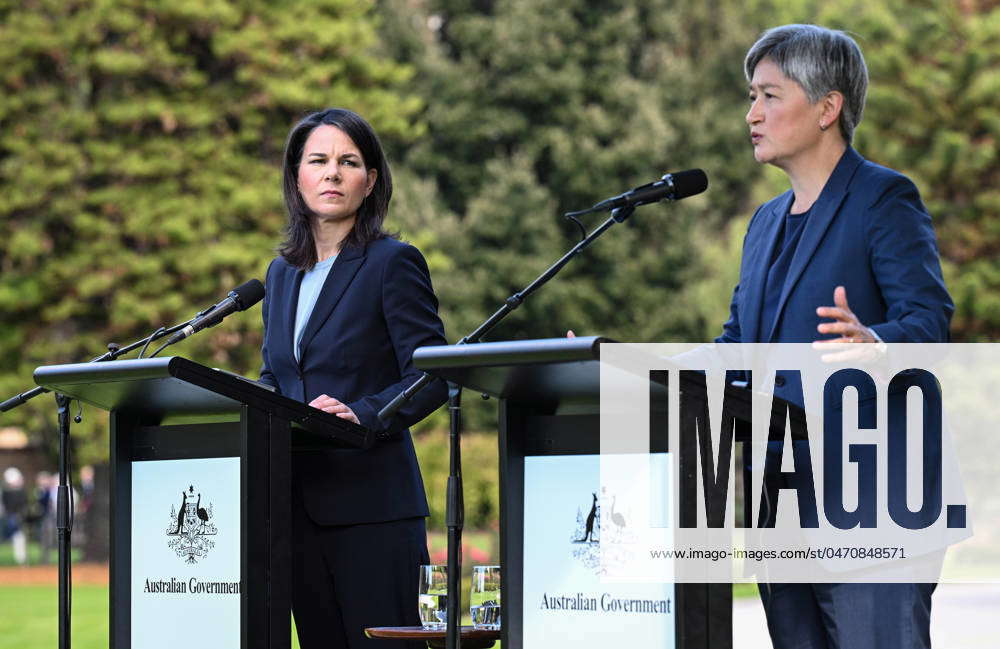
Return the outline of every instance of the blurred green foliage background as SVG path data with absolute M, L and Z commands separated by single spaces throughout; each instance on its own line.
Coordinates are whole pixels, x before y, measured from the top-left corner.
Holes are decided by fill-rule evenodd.
M 450 341 L 459 339 L 576 242 L 579 233 L 559 215 L 681 168 L 702 167 L 711 178 L 708 192 L 679 204 L 645 207 L 624 227 L 615 228 L 493 333 L 492 339 L 558 337 L 568 328 L 630 341 L 699 341 L 714 338 L 727 312 L 745 224 L 755 205 L 786 188 L 783 174 L 753 162 L 744 117 L 748 99 L 741 58 L 762 30 L 785 22 L 816 22 L 850 31 L 858 40 L 871 68 L 871 93 L 855 144 L 863 155 L 913 177 L 935 219 L 947 282 L 957 304 L 952 333 L 955 341 L 989 341 L 1000 336 L 1000 5 L 994 0 L 850 0 L 834 3 L 797 0 L 0 0 L 0 397 L 29 389 L 36 365 L 91 359 L 109 342 L 130 343 L 160 326 L 185 320 L 249 277 L 261 277 L 281 236 L 280 159 L 286 132 L 305 113 L 328 106 L 350 107 L 372 121 L 388 150 L 397 185 L 389 225 L 421 249 L 429 261 Z M 187 341 L 176 351 L 202 363 L 256 376 L 262 325 L 255 309 Z M 495 466 L 484 459 L 466 466 L 467 499 L 480 526 L 495 516 Z M 0 424 L 22 426 L 51 453 L 56 435 L 51 398 L 40 398 L 4 416 Z M 107 458 L 107 419 L 90 408 L 74 431 L 79 462 L 100 462 Z M 435 460 L 445 416 L 438 412 L 418 433 L 428 491 L 443 490 L 443 463 Z M 495 404 L 467 398 L 471 428 L 489 432 Z M 432 494 L 435 522 L 443 512 Z

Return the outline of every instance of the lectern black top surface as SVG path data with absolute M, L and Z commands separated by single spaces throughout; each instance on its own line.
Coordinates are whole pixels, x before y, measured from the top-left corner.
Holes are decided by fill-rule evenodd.
M 617 342 L 607 338 L 594 336 L 422 347 L 414 353 L 414 366 L 431 374 L 470 389 L 513 402 L 559 411 L 563 414 L 582 406 L 582 410 L 591 411 L 600 404 L 600 344 Z M 731 384 L 725 387 L 726 404 L 739 422 L 738 439 L 747 439 L 750 432 L 746 425 L 752 421 L 752 389 Z M 697 372 L 687 372 L 680 375 L 680 392 L 687 400 L 700 401 L 707 399 L 704 377 L 697 377 Z M 666 359 L 645 358 L 643 350 L 637 349 L 635 353 L 638 367 L 649 360 L 649 367 L 683 370 L 688 368 L 673 365 Z M 771 395 L 765 395 L 775 403 L 787 407 L 790 417 L 798 423 L 804 422 L 805 414 L 802 407 Z M 666 405 L 666 383 L 651 375 L 651 395 L 658 394 Z M 795 432 L 792 437 L 798 438 L 803 433 Z
M 587 337 L 496 342 L 462 345 L 421 347 L 414 354 L 415 366 L 434 375 L 478 391 L 503 399 L 553 405 L 571 402 L 575 403 L 596 404 L 599 397 L 599 345 L 611 339 L 593 336 Z
M 243 404 L 253 404 L 297 424 L 312 433 L 332 438 L 352 446 L 365 447 L 371 443 L 372 435 L 366 428 L 268 390 L 250 381 L 223 371 L 212 369 L 181 357 L 169 357 L 46 366 L 37 368 L 34 373 L 35 382 L 41 386 L 106 410 L 141 413 L 144 424 L 156 425 L 178 423 L 238 420 Z

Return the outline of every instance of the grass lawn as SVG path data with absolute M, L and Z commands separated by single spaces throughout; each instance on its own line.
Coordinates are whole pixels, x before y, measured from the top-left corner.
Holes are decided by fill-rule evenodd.
M 57 622 L 58 602 L 58 589 L 53 586 L 1 586 L 0 594 L 0 649 L 46 649 L 57 646 L 58 632 Z M 106 648 L 108 644 L 108 590 L 106 586 L 81 586 L 73 587 L 72 646 L 82 649 Z
M 0 586 L 0 649 L 50 649 L 57 646 L 58 634 L 57 620 L 58 606 L 58 589 L 54 586 Z M 71 645 L 76 649 L 106 649 L 108 645 L 109 624 L 108 587 L 80 585 L 73 588 Z M 293 631 L 293 648 L 298 649 L 298 643 Z
M 58 609 L 57 588 L 53 586 L 0 586 L 0 649 L 50 649 L 57 646 L 57 615 Z M 107 649 L 109 631 L 108 590 L 106 586 L 79 585 L 73 588 L 72 632 L 71 643 L 74 649 Z M 736 584 L 734 588 L 734 597 L 756 597 L 757 591 L 755 584 Z M 293 627 L 292 640 L 293 648 L 298 649 L 298 644 Z

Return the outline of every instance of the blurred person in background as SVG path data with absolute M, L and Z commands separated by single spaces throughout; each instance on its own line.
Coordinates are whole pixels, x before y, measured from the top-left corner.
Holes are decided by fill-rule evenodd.
M 28 500 L 24 487 L 24 478 L 20 470 L 15 467 L 8 467 L 3 474 L 4 482 L 1 499 L 3 505 L 2 534 L 3 540 L 11 540 L 15 562 L 19 565 L 25 565 L 27 561 L 27 537 L 25 529 L 24 516 L 27 510 Z
M 83 547 L 87 541 L 87 536 L 90 531 L 91 521 L 91 512 L 95 495 L 95 480 L 94 467 L 90 465 L 85 465 L 80 468 L 78 485 L 80 496 L 76 504 L 77 515 L 74 522 L 73 541 L 76 546 Z
M 32 506 L 36 532 L 36 537 L 39 543 L 41 563 L 50 563 L 52 550 L 56 547 L 56 513 L 57 481 L 54 475 L 46 471 L 41 471 L 36 476 L 36 483 Z

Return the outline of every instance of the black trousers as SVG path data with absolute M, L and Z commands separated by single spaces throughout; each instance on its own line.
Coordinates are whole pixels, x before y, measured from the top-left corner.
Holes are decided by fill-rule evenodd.
M 366 638 L 365 627 L 384 626 L 416 626 L 420 624 L 417 601 L 419 565 L 429 563 L 424 518 L 416 518 L 380 523 L 342 526 L 321 526 L 310 520 L 299 497 L 293 497 L 292 605 L 299 642 L 302 649 L 423 649 L 424 643 Z

